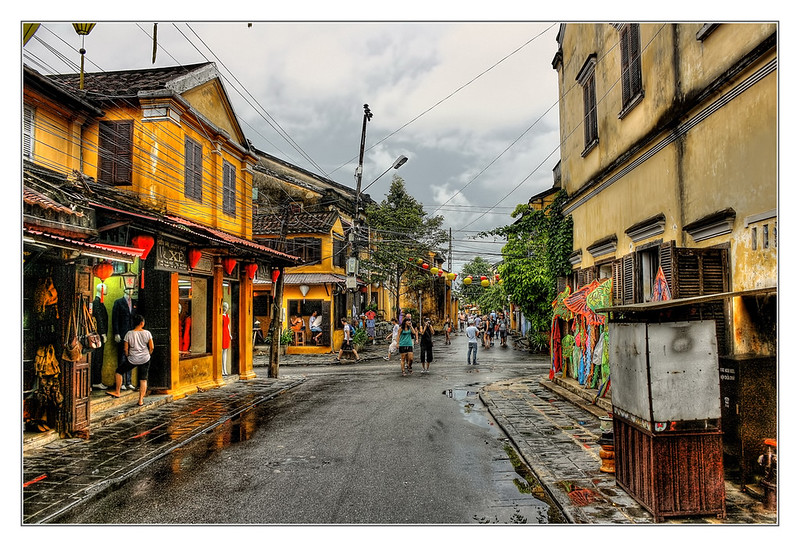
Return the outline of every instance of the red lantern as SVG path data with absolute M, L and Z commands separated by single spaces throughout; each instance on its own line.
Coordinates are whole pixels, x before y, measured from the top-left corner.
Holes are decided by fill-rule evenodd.
M 500 280 L 500 275 L 498 274 L 495 275 L 495 280 L 498 281 Z
M 231 274 L 236 265 L 236 259 L 232 257 L 224 257 L 222 260 L 223 267 L 226 274 L 229 275 Z
M 278 269 L 273 269 L 271 273 L 271 276 L 273 284 L 276 283 L 280 275 L 280 270 Z
M 245 270 L 247 275 L 250 280 L 254 280 L 258 269 L 258 265 L 255 263 L 249 263 L 245 265 Z
M 142 261 L 146 259 L 155 242 L 154 238 L 150 235 L 146 234 L 140 234 L 132 238 L 133 245 L 137 248 L 143 249 L 144 251 L 141 256 Z
M 422 266 L 423 269 L 427 270 L 431 267 L 426 263 L 423 263 Z
M 189 266 L 192 270 L 197 265 L 201 258 L 202 254 L 200 250 L 191 247 L 188 251 L 188 258 Z
M 103 261 L 92 267 L 93 275 L 101 279 L 102 282 L 106 282 L 104 281 L 113 274 L 113 265 L 108 261 Z M 101 303 L 104 302 L 104 295 L 106 291 L 102 290 L 100 291 L 101 299 Z
M 483 280 L 487 280 L 487 277 L 485 276 L 480 276 L 480 280 L 483 281 Z

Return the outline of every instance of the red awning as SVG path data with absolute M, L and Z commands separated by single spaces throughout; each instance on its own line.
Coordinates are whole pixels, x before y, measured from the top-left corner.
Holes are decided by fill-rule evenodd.
M 23 226 L 23 243 L 30 243 L 76 251 L 86 256 L 130 263 L 137 257 L 141 256 L 145 249 L 93 243 L 69 238 Z

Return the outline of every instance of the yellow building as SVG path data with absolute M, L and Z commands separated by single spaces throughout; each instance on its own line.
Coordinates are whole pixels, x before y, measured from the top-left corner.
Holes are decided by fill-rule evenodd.
M 574 224 L 571 285 L 574 290 L 595 279 L 613 278 L 613 302 L 619 311 L 630 305 L 646 305 L 652 298 L 655 277 L 662 271 L 676 304 L 695 297 L 692 314 L 715 318 L 721 369 L 742 369 L 731 389 L 740 394 L 749 381 L 757 384 L 761 405 L 758 433 L 747 432 L 744 406 L 723 408 L 730 437 L 775 437 L 777 326 L 777 25 L 770 23 L 736 24 L 652 23 L 644 24 L 562 24 L 553 66 L 558 73 L 561 146 L 561 186 L 570 196 L 563 213 L 572 216 Z M 752 467 L 753 445 L 741 455 L 743 468 Z
M 96 242 L 123 248 L 149 247 L 131 267 L 116 268 L 105 284 L 108 291 L 104 301 L 111 324 L 117 327 L 115 302 L 127 294 L 153 334 L 156 348 L 148 387 L 178 397 L 202 389 L 222 385 L 225 373 L 252 378 L 252 285 L 256 269 L 296 264 L 297 258 L 252 242 L 252 171 L 257 159 L 238 123 L 217 70 L 211 62 L 197 65 L 86 74 L 80 96 L 101 110 L 100 115 L 74 122 L 68 143 L 72 165 L 81 180 L 82 193 L 93 209 L 99 227 Z M 122 326 L 110 329 L 102 367 L 102 383 L 112 385 L 118 359 Z M 55 85 L 75 93 L 79 85 L 79 74 L 46 77 Z M 42 135 L 46 121 L 33 123 Z M 93 288 L 104 280 L 95 278 Z

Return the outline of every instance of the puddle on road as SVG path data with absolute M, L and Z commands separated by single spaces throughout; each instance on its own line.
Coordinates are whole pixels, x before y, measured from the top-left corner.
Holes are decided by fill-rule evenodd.
M 494 467 L 492 473 L 497 497 L 491 507 L 497 512 L 493 515 L 473 515 L 473 521 L 482 524 L 545 524 L 566 523 L 565 518 L 530 469 L 519 456 L 514 448 L 504 438 L 503 443 L 504 456 L 498 455 L 496 459 L 499 465 Z M 501 431 L 495 424 L 491 415 L 480 399 L 478 389 L 461 388 L 445 389 L 442 394 L 458 402 L 463 416 L 470 422 L 500 433 Z

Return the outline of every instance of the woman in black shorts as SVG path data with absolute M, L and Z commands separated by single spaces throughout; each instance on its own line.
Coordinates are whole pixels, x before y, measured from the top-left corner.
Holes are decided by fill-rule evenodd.
M 413 345 L 418 339 L 418 334 L 416 330 L 413 326 L 410 317 L 407 316 L 403 321 L 399 335 L 398 349 L 401 359 L 401 365 L 402 375 L 405 376 L 412 373 L 413 353 Z

